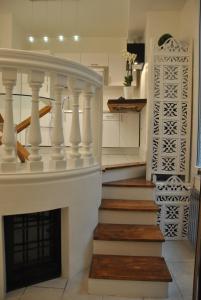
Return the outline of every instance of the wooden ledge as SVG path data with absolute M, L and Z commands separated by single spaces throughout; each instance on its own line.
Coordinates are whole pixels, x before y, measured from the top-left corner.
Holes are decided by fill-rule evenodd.
M 133 167 L 146 166 L 146 162 L 132 162 L 134 163 L 129 163 L 109 165 L 105 165 L 102 167 L 102 171 L 112 170 L 117 169 L 129 168 Z
M 118 99 L 112 99 L 108 100 L 107 104 L 110 111 L 111 112 L 124 112 L 133 111 L 140 112 L 142 109 L 146 104 L 147 103 L 147 99 L 127 99 L 122 98 Z

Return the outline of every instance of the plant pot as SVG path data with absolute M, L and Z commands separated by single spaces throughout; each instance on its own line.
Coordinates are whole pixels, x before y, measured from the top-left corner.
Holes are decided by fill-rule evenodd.
M 125 86 L 123 87 L 124 93 L 124 98 L 127 99 L 133 99 L 134 97 L 134 93 L 133 86 Z

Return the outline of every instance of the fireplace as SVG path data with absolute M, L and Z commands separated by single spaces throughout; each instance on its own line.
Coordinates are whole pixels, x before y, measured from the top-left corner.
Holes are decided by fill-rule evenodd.
M 6 287 L 8 291 L 33 284 L 50 279 L 55 278 L 61 275 L 61 209 L 56 209 L 56 210 L 18 215 L 6 216 L 4 218 L 5 247 L 6 269 Z

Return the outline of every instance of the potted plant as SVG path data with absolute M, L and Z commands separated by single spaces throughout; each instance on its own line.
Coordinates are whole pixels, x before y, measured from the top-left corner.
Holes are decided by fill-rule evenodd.
M 124 50 L 122 55 L 123 57 L 126 61 L 126 74 L 124 78 L 124 98 L 127 99 L 132 99 L 133 97 L 133 89 L 132 85 L 133 77 L 133 67 L 135 60 L 137 56 L 136 54 L 128 52 L 129 51 Z

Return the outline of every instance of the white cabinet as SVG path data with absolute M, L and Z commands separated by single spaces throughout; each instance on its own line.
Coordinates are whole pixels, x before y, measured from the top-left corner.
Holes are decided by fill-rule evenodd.
M 105 147 L 121 147 L 119 148 L 139 147 L 139 114 L 134 112 L 129 112 L 131 113 L 114 113 L 116 114 L 108 113 L 104 113 L 103 116 L 103 139 L 102 146 Z
M 103 116 L 103 133 L 102 146 L 105 147 L 119 147 L 119 114 L 104 113 Z
M 110 54 L 109 55 L 109 85 L 114 86 L 123 86 L 124 79 L 125 73 L 125 68 L 126 66 L 125 61 L 121 55 L 121 54 L 116 53 L 112 53 Z
M 91 67 L 102 66 L 108 66 L 108 54 L 106 53 L 82 53 L 81 56 L 81 63 L 87 66 L 93 66 Z
M 129 112 L 127 113 L 121 113 L 120 116 L 120 147 L 139 147 L 139 113 L 135 112 Z

